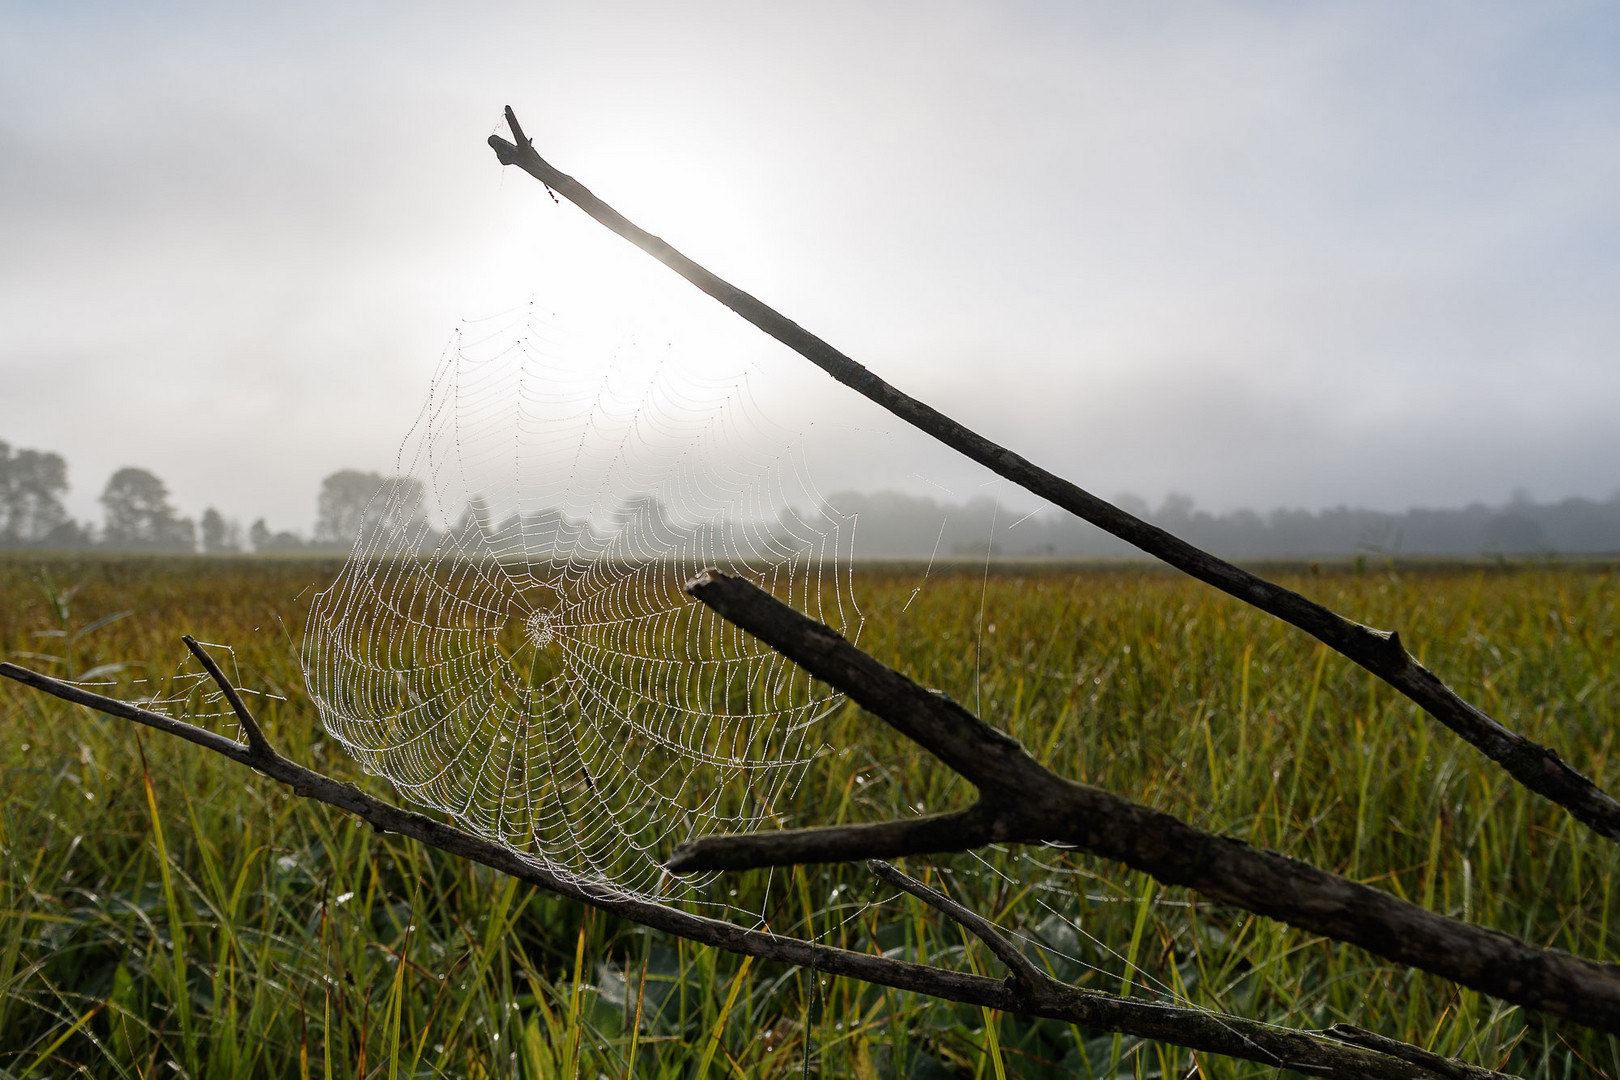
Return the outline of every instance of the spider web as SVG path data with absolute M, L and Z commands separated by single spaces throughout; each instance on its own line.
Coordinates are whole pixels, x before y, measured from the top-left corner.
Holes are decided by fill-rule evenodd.
M 531 308 L 459 330 L 435 373 L 427 401 L 401 449 L 397 474 L 374 498 L 345 568 L 312 605 L 303 656 L 307 685 L 327 730 L 370 771 L 386 776 L 407 800 L 438 809 L 472 831 L 535 857 L 554 872 L 619 893 L 658 900 L 702 898 L 716 875 L 672 877 L 661 866 L 671 847 L 687 838 L 789 825 L 796 787 L 811 761 L 829 749 L 813 733 L 842 699 L 684 594 L 683 585 L 706 566 L 746 576 L 794 607 L 855 638 L 863 620 L 850 588 L 854 521 L 822 500 L 789 436 L 765 420 L 745 376 L 713 380 L 614 331 L 593 338 L 535 318 Z M 943 859 L 933 868 L 969 895 L 1018 897 L 1016 944 L 1067 982 L 1087 975 L 1125 994 L 1194 1008 L 1218 1022 L 1227 1014 L 1196 1003 L 1188 993 L 1195 974 L 1184 964 L 1162 976 L 1087 928 L 1096 905 L 1126 903 L 1151 912 L 1177 900 L 1098 889 L 1096 872 L 1059 850 L 996 851 Z M 873 913 L 903 907 L 902 898 L 868 882 L 847 894 L 841 883 L 807 917 L 804 935 L 816 942 L 888 949 Z M 1147 1042 L 1076 1034 L 1073 1052 L 1092 1064 L 1128 1067 Z M 609 965 L 598 976 L 628 994 L 632 975 Z M 928 957 L 966 960 L 967 942 Z M 765 905 L 791 923 L 792 899 Z M 910 599 L 928 586 L 933 557 Z
M 313 601 L 303 653 L 306 682 L 326 728 L 367 769 L 387 777 L 406 799 L 441 811 L 471 831 L 537 857 L 554 872 L 648 898 L 690 895 L 708 878 L 672 878 L 660 866 L 673 844 L 702 834 L 753 830 L 769 820 L 822 746 L 808 735 L 839 699 L 790 663 L 684 594 L 683 585 L 707 566 L 744 577 L 853 638 L 860 625 L 847 565 L 853 523 L 824 505 L 783 433 L 764 420 L 744 377 L 721 380 L 694 375 L 665 350 L 607 345 L 534 318 L 532 305 L 506 318 L 463 326 L 447 349 L 422 412 L 401 450 L 398 473 L 373 499 L 350 556 L 336 581 Z

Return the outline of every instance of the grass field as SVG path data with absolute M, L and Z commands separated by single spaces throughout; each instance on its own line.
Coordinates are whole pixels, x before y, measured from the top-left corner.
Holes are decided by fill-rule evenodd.
M 8 684 L 0 687 L 0 1074 L 9 1077 L 880 1077 L 1209 1076 L 1273 1076 L 1274 1070 L 824 979 L 664 939 L 360 825 L 202 751 Z M 1141 569 L 935 569 L 928 579 L 908 568 L 859 572 L 863 647 L 1012 732 L 1055 769 L 1487 926 L 1596 959 L 1620 960 L 1615 848 L 1520 789 L 1414 707 L 1300 634 L 1177 576 Z M 1091 859 L 1058 852 L 995 851 L 907 865 L 914 875 L 943 875 L 969 904 L 1048 946 L 1057 974 L 1104 990 L 1180 996 L 1201 1006 L 1312 1029 L 1342 1020 L 1525 1076 L 1620 1076 L 1620 1041 L 1566 1027 Z M 261 705 L 263 724 L 285 754 L 389 797 L 386 783 L 360 773 L 323 734 L 302 689 L 296 649 L 311 595 L 337 571 L 333 561 L 10 558 L 0 561 L 0 657 L 68 678 L 110 663 L 161 683 L 182 657 L 181 633 L 233 646 L 242 683 L 286 698 Z M 1443 567 L 1276 573 L 1283 582 L 1373 625 L 1398 628 L 1409 648 L 1487 712 L 1560 752 L 1612 791 L 1620 788 L 1614 736 L 1620 709 L 1620 576 L 1607 567 Z M 992 958 L 909 901 L 889 901 L 864 870 L 848 867 L 722 881 L 714 897 L 819 940 L 1000 974 Z M 868 716 L 848 707 L 826 721 L 822 737 L 839 751 L 817 761 L 789 809 L 799 823 L 863 820 L 960 805 L 969 792 Z

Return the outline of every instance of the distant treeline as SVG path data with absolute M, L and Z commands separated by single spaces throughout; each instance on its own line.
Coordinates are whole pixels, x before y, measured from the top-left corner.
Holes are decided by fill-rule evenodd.
M 650 496 L 640 496 L 588 522 L 574 521 L 555 509 L 497 521 L 475 505 L 442 532 L 427 526 L 422 482 L 349 469 L 327 475 L 316 494 L 314 527 L 308 538 L 289 531 L 273 532 L 262 517 L 246 528 L 210 507 L 195 521 L 176 512 L 164 482 L 146 469 L 124 466 L 110 477 L 100 497 L 102 522 L 75 522 L 61 503 L 68 488 L 66 461 L 57 453 L 13 448 L 0 440 L 0 547 L 203 553 L 345 551 L 362 534 L 404 530 L 408 545 L 427 551 L 446 541 L 467 551 L 464 540 L 476 532 L 487 547 L 504 550 L 547 535 L 573 542 L 600 528 L 608 536 L 636 521 L 654 547 L 666 511 Z M 1116 495 L 1115 504 L 1207 550 L 1234 557 L 1329 556 L 1369 553 L 1436 556 L 1620 554 L 1620 497 L 1620 490 L 1603 501 L 1575 498 L 1538 504 L 1522 494 L 1495 508 L 1477 503 L 1458 509 L 1416 508 L 1397 513 L 1342 507 L 1319 511 L 1278 509 L 1262 514 L 1246 509 L 1216 515 L 1196 508 L 1190 496 L 1172 494 L 1156 510 L 1134 494 Z M 839 514 L 857 517 L 854 551 L 857 558 L 1102 557 L 1139 554 L 1136 549 L 1053 507 L 1029 514 L 1009 510 L 987 496 L 956 503 L 891 491 L 839 493 L 826 500 Z
M 73 521 L 61 501 L 69 488 L 67 463 L 58 453 L 13 448 L 0 440 L 0 547 L 55 549 L 98 548 L 117 551 L 231 553 L 236 552 L 347 551 L 375 506 L 385 505 L 401 491 L 420 493 L 419 481 L 386 478 L 374 472 L 341 470 L 326 477 L 317 496 L 314 532 L 309 539 L 288 531 L 273 532 L 261 517 L 245 529 L 210 506 L 197 521 L 180 515 L 172 504 L 166 484 L 150 470 L 131 466 L 118 469 L 109 479 L 99 499 L 104 513 L 101 523 Z
M 1128 493 L 1113 500 L 1123 508 L 1204 549 L 1230 556 L 1333 556 L 1365 553 L 1450 556 L 1620 553 L 1620 491 L 1603 501 L 1572 497 L 1556 503 L 1535 503 L 1523 494 L 1496 508 L 1477 503 L 1458 509 L 1416 508 L 1397 513 L 1345 507 L 1316 511 L 1279 509 L 1263 514 L 1244 509 L 1216 515 L 1196 508 L 1190 496 L 1172 495 L 1157 509 Z M 855 537 L 856 555 L 868 558 L 982 557 L 987 554 L 1017 557 L 1101 557 L 1140 554 L 1135 548 L 1064 512 L 1048 507 L 1030 516 L 1001 507 L 987 496 L 956 504 L 895 492 L 866 493 L 844 492 L 826 500 L 841 513 L 858 516 Z

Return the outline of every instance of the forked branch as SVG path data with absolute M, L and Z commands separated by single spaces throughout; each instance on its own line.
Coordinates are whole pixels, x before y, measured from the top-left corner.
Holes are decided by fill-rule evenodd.
M 1334 1024 L 1327 1029 L 1330 1034 L 1347 1042 L 1381 1051 L 1429 1068 L 1453 1080 L 1499 1080 L 1503 1074 L 1456 1059 L 1447 1057 L 1347 1024 Z
M 275 756 L 275 752 L 236 688 L 225 675 L 217 663 L 195 638 L 188 634 L 182 636 L 182 641 L 215 682 L 236 716 L 249 744 L 250 751 L 258 758 L 267 759 Z
M 1062 986 L 1056 979 L 1042 971 L 989 921 L 944 894 L 905 874 L 893 865 L 882 860 L 872 859 L 867 862 L 868 868 L 881 879 L 915 897 L 965 928 L 982 942 L 1007 967 L 1014 982 L 1026 995 L 1033 996 Z
M 875 403 L 973 461 L 1172 566 L 1306 632 L 1384 680 L 1498 764 L 1521 784 L 1562 806 L 1597 833 L 1620 843 L 1620 803 L 1551 750 L 1515 733 L 1465 700 L 1408 654 L 1396 634 L 1355 623 L 1324 606 L 1210 554 L 1092 494 L 985 437 L 895 387 L 771 307 L 704 268 L 661 239 L 641 229 L 570 176 L 556 169 L 538 154 L 509 106 L 505 113 L 514 142 L 492 135 L 488 140 L 502 164 L 518 166 L 746 320 Z
M 1381 1049 L 1195 1009 L 1125 999 L 1054 983 L 1034 993 L 1025 985 L 828 946 L 742 927 L 633 897 L 555 873 L 528 856 L 426 816 L 402 809 L 283 757 L 265 740 L 249 747 L 219 734 L 9 663 L 0 663 L 0 674 L 61 699 L 159 730 L 214 752 L 290 786 L 296 794 L 355 815 L 380 831 L 392 832 L 650 928 L 733 953 L 754 956 L 946 1000 L 1073 1023 L 1092 1030 L 1121 1033 L 1328 1078 L 1371 1078 L 1375 1080 L 1454 1080 L 1456 1073 Z M 234 707 L 242 700 L 215 663 L 208 668 Z M 257 722 L 243 725 L 249 732 L 258 730 Z
M 1010 980 L 1030 998 L 1062 995 L 1068 988 L 1040 969 L 987 919 L 881 860 L 870 860 L 867 867 L 883 880 L 915 897 L 959 924 L 984 943 L 1010 971 Z M 1346 1042 L 1376 1050 L 1421 1065 L 1453 1080 L 1504 1080 L 1505 1074 L 1477 1066 L 1459 1059 L 1446 1057 L 1351 1025 L 1335 1024 L 1328 1029 L 1329 1034 Z
M 1620 966 L 1585 960 L 1445 916 L 1298 860 L 1198 829 L 1180 819 L 1106 791 L 1059 776 L 1030 757 L 1014 739 L 989 727 L 957 703 L 924 688 L 859 650 L 831 628 L 806 617 L 751 583 L 710 569 L 687 585 L 688 593 L 884 720 L 976 785 L 981 797 L 972 807 L 954 813 L 894 822 L 708 837 L 679 846 L 667 864 L 674 871 L 726 870 L 969 850 L 993 842 L 1060 842 L 1149 874 L 1166 885 L 1190 887 L 1210 897 L 1426 971 L 1510 1002 L 1570 1019 L 1598 1030 L 1620 1034 Z

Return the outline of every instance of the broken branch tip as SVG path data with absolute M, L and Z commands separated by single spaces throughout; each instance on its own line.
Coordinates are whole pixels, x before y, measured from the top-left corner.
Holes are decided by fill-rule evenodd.
M 696 590 L 730 579 L 728 575 L 713 566 L 701 571 L 685 584 L 684 591 L 691 595 L 696 596 Z

